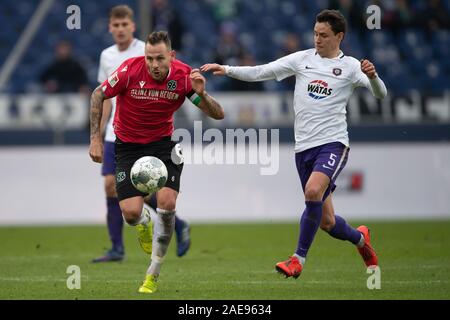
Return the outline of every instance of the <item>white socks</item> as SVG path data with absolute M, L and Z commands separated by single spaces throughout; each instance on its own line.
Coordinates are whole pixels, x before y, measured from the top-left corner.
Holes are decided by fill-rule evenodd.
M 293 256 L 297 258 L 299 260 L 302 265 L 303 267 L 306 261 L 306 258 L 298 255 L 299 254 L 294 253 Z
M 361 232 L 361 237 L 359 241 L 356 245 L 358 248 L 362 248 L 365 244 L 365 239 L 362 233 Z
M 175 225 L 175 211 L 169 211 L 157 208 L 157 212 L 156 216 L 154 220 L 153 235 L 153 244 L 151 262 L 146 274 L 158 275 L 165 256 L 167 252 L 174 229 Z

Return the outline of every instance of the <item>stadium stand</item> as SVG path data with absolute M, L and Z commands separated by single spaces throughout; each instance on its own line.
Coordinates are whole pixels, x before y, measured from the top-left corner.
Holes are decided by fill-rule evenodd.
M 411 18 L 407 24 L 399 26 L 394 23 L 401 2 L 385 1 L 390 5 L 383 17 L 381 31 L 368 30 L 363 24 L 358 30 L 351 24 L 351 32 L 346 36 L 344 47 L 349 55 L 373 59 L 391 92 L 400 95 L 404 94 L 410 89 L 418 88 L 431 94 L 439 94 L 448 87 L 450 66 L 450 35 L 448 22 L 450 15 L 450 1 L 439 1 L 434 6 L 444 10 L 439 16 L 431 14 L 434 2 L 421 1 L 406 1 L 406 9 Z M 171 0 L 172 5 L 179 14 L 186 29 L 182 42 L 182 49 L 179 56 L 195 67 L 213 59 L 218 44 L 221 24 L 225 21 L 235 22 L 240 41 L 248 53 L 255 57 L 257 63 L 267 62 L 277 58 L 283 44 L 283 37 L 292 31 L 300 35 L 302 46 L 306 48 L 312 45 L 311 27 L 316 13 L 321 9 L 327 7 L 339 7 L 339 2 L 333 1 L 302 2 L 291 0 L 280 1 L 270 0 L 222 1 Z M 75 53 L 86 69 L 92 86 L 96 84 L 98 56 L 101 49 L 111 44 L 111 38 L 106 28 L 107 10 L 114 5 L 124 1 L 136 9 L 137 1 L 125 1 L 107 0 L 100 3 L 85 0 L 77 1 L 62 0 L 54 3 L 49 14 L 38 31 L 30 47 L 21 62 L 21 67 L 16 69 L 5 91 L 11 93 L 34 92 L 39 91 L 38 76 L 44 67 L 52 61 L 54 47 L 58 41 L 67 40 L 73 43 Z M 4 0 L 0 13 L 0 19 L 12 28 L 0 29 L 0 61 L 4 61 L 36 8 L 38 3 L 30 0 L 24 1 Z M 82 10 L 82 30 L 71 30 L 61 27 L 67 18 L 66 7 L 72 4 L 78 4 Z M 232 16 L 221 14 L 227 4 L 231 7 Z M 218 83 L 218 79 L 211 79 L 213 88 Z M 269 86 L 268 89 L 282 89 L 282 86 Z M 428 14 L 428 19 L 424 20 L 423 14 Z M 431 31 L 429 25 L 436 25 Z M 372 1 L 366 1 L 366 5 L 370 5 Z

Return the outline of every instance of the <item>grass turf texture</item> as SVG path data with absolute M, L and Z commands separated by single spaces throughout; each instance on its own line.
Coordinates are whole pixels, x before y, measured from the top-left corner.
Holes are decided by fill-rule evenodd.
M 303 272 L 299 279 L 285 278 L 274 271 L 275 263 L 285 259 L 294 251 L 297 240 L 298 227 L 296 223 L 284 224 L 234 224 L 192 225 L 192 248 L 185 257 L 179 258 L 175 256 L 175 242 L 173 238 L 159 281 L 158 293 L 150 295 L 137 294 L 137 289 L 143 279 L 150 259 L 139 247 L 134 228 L 125 227 L 126 260 L 121 263 L 90 264 L 90 260 L 102 253 L 109 244 L 105 226 L 43 227 L 0 227 L 0 299 L 244 299 L 450 299 L 450 221 L 411 222 L 369 223 L 372 232 L 373 244 L 378 253 L 381 272 L 381 290 L 370 290 L 365 286 L 369 275 L 356 249 L 349 243 L 333 239 L 320 230 L 311 249 Z M 66 270 L 69 265 L 78 265 L 81 269 L 81 290 L 69 290 L 66 286 L 67 277 Z

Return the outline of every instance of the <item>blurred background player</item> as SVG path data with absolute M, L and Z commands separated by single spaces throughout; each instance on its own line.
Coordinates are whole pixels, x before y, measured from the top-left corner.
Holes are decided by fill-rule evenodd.
M 117 108 L 114 120 L 115 133 L 117 137 L 115 142 L 116 158 L 116 188 L 121 210 L 127 223 L 137 227 L 141 246 L 145 252 L 151 254 L 151 262 L 144 282 L 138 291 L 142 293 L 152 293 L 156 291 L 158 276 L 171 239 L 175 224 L 175 212 L 183 163 L 178 144 L 170 139 L 174 130 L 173 115 L 181 106 L 187 97 L 208 116 L 214 119 L 224 119 L 223 108 L 205 92 L 205 79 L 197 69 L 192 70 L 189 66 L 176 59 L 167 32 L 153 32 L 147 39 L 144 56 L 129 59 L 122 63 L 111 76 L 93 91 L 91 98 L 91 142 L 89 152 L 94 162 L 102 162 L 103 154 L 103 143 L 100 130 L 100 122 L 104 100 L 117 96 Z M 134 162 L 141 157 L 147 155 L 159 157 L 165 164 L 168 171 L 168 179 L 164 188 L 156 193 L 158 206 L 154 218 L 154 231 L 152 240 L 150 214 L 144 203 L 145 195 L 136 189 L 127 177 Z
M 371 245 L 369 230 L 365 225 L 355 229 L 348 225 L 344 219 L 334 213 L 331 194 L 336 188 L 335 181 L 347 162 L 349 149 L 349 143 L 346 118 L 346 106 L 354 88 L 362 86 L 368 88 L 376 98 L 384 98 L 387 93 L 384 83 L 377 75 L 374 65 L 368 60 L 359 61 L 352 57 L 346 56 L 339 48 L 346 32 L 346 22 L 344 17 L 338 10 L 324 10 L 317 15 L 314 30 L 314 40 L 315 48 L 294 53 L 267 64 L 254 67 L 233 67 L 216 64 L 207 64 L 201 67 L 201 71 L 213 71 L 215 75 L 224 75 L 245 81 L 262 81 L 274 79 L 280 81 L 290 76 L 296 75 L 296 82 L 294 94 L 295 124 L 295 156 L 297 168 L 304 192 L 306 208 L 302 215 L 300 223 L 300 232 L 296 251 L 289 259 L 276 264 L 276 270 L 288 277 L 297 278 L 301 273 L 309 250 L 319 226 L 330 235 L 335 238 L 349 241 L 357 246 L 358 250 L 367 266 L 378 265 L 378 259 Z
M 104 131 L 104 153 L 102 167 L 102 174 L 105 178 L 104 182 L 107 206 L 107 223 L 110 239 L 112 243 L 112 248 L 103 255 L 92 260 L 93 263 L 99 262 L 122 261 L 124 257 L 124 247 L 122 234 L 123 226 L 123 219 L 116 193 L 115 168 L 115 157 L 114 142 L 116 138 L 112 124 L 116 106 L 116 99 L 112 98 L 104 101 L 102 120 L 101 124 L 102 134 Z M 128 5 L 119 5 L 112 8 L 109 15 L 109 32 L 112 34 L 115 44 L 102 51 L 100 58 L 100 65 L 98 75 L 98 82 L 101 83 L 124 61 L 129 58 L 143 55 L 145 48 L 145 43 L 138 39 L 134 38 L 135 27 L 133 10 Z M 177 242 L 177 255 L 182 256 L 187 252 L 190 246 L 190 229 L 188 223 L 176 217 L 175 227 Z M 156 195 L 152 195 L 148 200 L 151 208 L 156 211 Z

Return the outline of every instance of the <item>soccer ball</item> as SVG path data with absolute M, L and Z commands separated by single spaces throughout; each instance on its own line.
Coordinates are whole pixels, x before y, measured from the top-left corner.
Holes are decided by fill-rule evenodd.
M 141 192 L 148 194 L 154 193 L 163 188 L 168 178 L 168 174 L 167 169 L 164 163 L 159 159 L 155 157 L 151 156 L 145 156 L 138 159 L 133 165 L 131 169 L 130 176 L 131 181 L 134 187 Z

